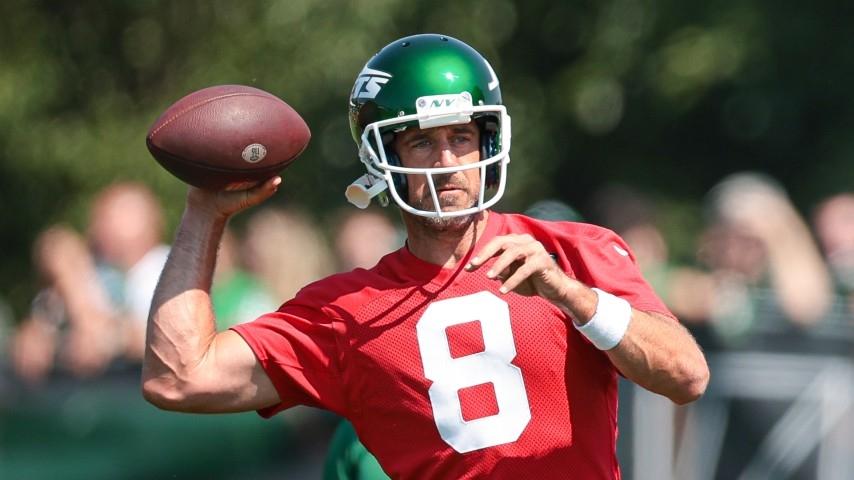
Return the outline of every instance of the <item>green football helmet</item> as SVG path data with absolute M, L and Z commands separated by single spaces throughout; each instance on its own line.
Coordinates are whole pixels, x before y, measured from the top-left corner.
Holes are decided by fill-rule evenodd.
M 368 171 L 347 188 L 346 195 L 349 201 L 360 208 L 366 208 L 373 197 L 378 196 L 383 206 L 388 204 L 387 190 L 400 208 L 413 214 L 430 217 L 448 217 L 466 215 L 487 209 L 496 203 L 504 193 L 511 137 L 510 118 L 502 104 L 498 79 L 488 61 L 470 46 L 454 38 L 435 34 L 422 34 L 403 38 L 390 43 L 369 60 L 357 77 L 350 96 L 349 115 L 351 131 L 359 150 L 359 156 Z M 468 123 L 472 121 L 479 127 L 481 142 L 480 161 L 466 165 L 431 168 L 409 168 L 401 165 L 397 155 L 390 146 L 395 134 L 411 127 L 425 128 Z M 479 168 L 481 184 L 478 202 L 470 208 L 451 212 L 442 212 L 432 176 Z M 409 205 L 406 175 L 425 174 L 433 201 L 434 210 L 419 209 Z

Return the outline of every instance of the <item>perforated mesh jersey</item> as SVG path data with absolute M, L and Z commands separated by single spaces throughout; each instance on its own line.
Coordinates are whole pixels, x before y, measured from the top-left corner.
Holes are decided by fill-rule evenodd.
M 486 278 L 483 270 L 445 269 L 423 262 L 404 248 L 383 258 L 375 268 L 329 277 L 308 287 L 275 313 L 235 328 L 255 351 L 285 402 L 261 413 L 268 415 L 299 402 L 340 412 L 352 421 L 361 439 L 393 478 L 538 478 L 620 478 L 616 459 L 617 373 L 606 357 L 575 331 L 558 309 L 542 299 L 497 293 L 498 282 Z M 641 278 L 631 256 L 620 255 L 614 247 L 629 248 L 613 233 L 590 225 L 536 221 L 526 217 L 491 213 L 481 243 L 499 234 L 528 232 L 540 240 L 570 275 L 621 296 L 643 309 L 668 313 Z

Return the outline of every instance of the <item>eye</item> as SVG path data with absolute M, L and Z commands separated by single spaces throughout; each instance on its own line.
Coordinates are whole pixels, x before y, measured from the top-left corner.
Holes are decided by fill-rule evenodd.
M 473 141 L 472 136 L 473 135 L 465 134 L 458 134 L 451 137 L 451 142 L 458 145 L 463 144 L 469 143 L 469 142 Z
M 422 139 L 417 139 L 413 140 L 410 144 L 410 148 L 415 149 L 429 148 L 432 144 L 430 140 L 426 138 L 420 138 Z

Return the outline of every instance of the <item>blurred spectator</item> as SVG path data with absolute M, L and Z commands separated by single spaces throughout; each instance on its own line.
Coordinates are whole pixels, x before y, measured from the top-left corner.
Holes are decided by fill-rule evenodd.
M 12 352 L 13 367 L 21 378 L 31 383 L 42 381 L 55 367 L 79 377 L 93 376 L 103 371 L 114 361 L 139 362 L 142 356 L 147 315 L 153 291 L 168 252 L 168 247 L 160 244 L 162 221 L 160 206 L 151 192 L 143 185 L 132 183 L 119 183 L 108 187 L 96 197 L 91 210 L 89 233 L 90 247 L 80 234 L 65 226 L 53 226 L 41 233 L 34 244 L 34 262 L 46 286 L 34 299 L 30 313 L 20 325 L 13 341 Z
M 11 389 L 13 368 L 12 370 L 11 345 L 13 335 L 14 318 L 11 306 L 0 293 L 0 402 L 2 402 L 6 391 Z
M 645 277 L 674 314 L 692 329 L 700 342 L 704 341 L 705 332 L 698 332 L 699 325 L 707 320 L 711 310 L 714 288 L 711 276 L 692 266 L 678 264 L 671 258 L 669 245 L 659 225 L 658 209 L 653 200 L 641 192 L 624 185 L 612 184 L 604 187 L 593 195 L 590 210 L 594 221 L 617 232 L 629 245 Z
M 2 370 L 6 360 L 14 319 L 11 307 L 5 298 L 0 294 L 0 370 Z
M 354 211 L 348 208 L 347 212 L 339 214 L 334 227 L 334 245 L 337 258 L 339 271 L 345 272 L 357 268 L 371 268 L 385 255 L 400 248 L 404 238 L 393 223 L 382 213 L 372 210 L 362 210 Z
M 140 361 L 143 355 L 146 324 L 153 293 L 169 251 L 168 245 L 163 244 L 163 214 L 161 206 L 154 194 L 144 185 L 132 182 L 121 182 L 107 187 L 96 199 L 93 205 L 89 231 L 90 239 L 95 256 L 103 270 L 118 269 L 121 287 L 117 293 L 113 288 L 113 303 L 118 306 L 125 342 L 124 350 L 127 357 L 135 362 Z M 108 286 L 116 286 L 115 282 L 108 282 Z
M 390 478 L 382 469 L 375 457 L 366 449 L 359 439 L 351 423 L 342 419 L 329 442 L 329 448 L 324 463 L 322 480 L 386 480 Z
M 547 199 L 538 201 L 529 206 L 524 212 L 524 214 L 538 219 L 553 221 L 564 221 L 579 222 L 583 221 L 581 215 L 573 208 L 567 204 L 557 199 Z
M 813 219 L 817 237 L 836 283 L 838 292 L 845 300 L 848 317 L 854 321 L 854 193 L 849 192 L 835 195 L 828 198 L 821 202 L 814 212 Z
M 592 197 L 591 216 L 595 222 L 617 232 L 630 246 L 645 276 L 661 295 L 666 295 L 661 281 L 668 266 L 669 250 L 657 223 L 656 209 L 652 201 L 642 193 L 626 185 L 610 184 L 597 191 Z
M 252 215 L 246 225 L 245 243 L 247 268 L 254 273 L 276 299 L 291 299 L 300 288 L 333 272 L 334 261 L 325 237 L 315 224 L 299 211 L 274 208 L 266 208 Z M 286 264 L 289 268 L 280 268 Z
M 54 226 L 40 234 L 34 245 L 34 263 L 46 285 L 34 300 L 29 315 L 20 325 L 13 342 L 12 357 L 14 369 L 21 379 L 36 384 L 49 374 L 56 362 L 76 376 L 90 376 L 101 372 L 118 349 L 115 341 L 116 329 L 112 319 L 114 312 L 102 283 L 97 277 L 95 264 L 82 237 L 68 227 Z
M 715 289 L 709 317 L 722 337 L 735 343 L 751 338 L 750 334 L 757 330 L 787 332 L 787 326 L 779 324 L 782 319 L 799 328 L 809 327 L 817 322 L 826 314 L 832 298 L 830 276 L 806 224 L 789 200 L 783 188 L 772 179 L 756 173 L 739 173 L 726 178 L 710 191 L 708 198 L 709 225 L 703 235 L 699 249 L 700 260 L 711 269 Z
M 781 186 L 766 176 L 742 172 L 726 178 L 710 191 L 706 198 L 707 224 L 701 234 L 697 256 L 703 267 L 681 265 L 672 258 L 671 251 L 659 226 L 656 207 L 648 197 L 627 187 L 611 186 L 598 193 L 591 210 L 596 220 L 619 232 L 631 248 L 647 278 L 670 308 L 692 331 L 701 345 L 708 350 L 748 349 L 753 351 L 770 350 L 776 353 L 815 350 L 827 354 L 828 342 L 817 342 L 813 326 L 826 317 L 831 300 L 829 276 L 805 222 L 796 211 Z M 782 415 L 780 398 L 761 402 L 749 397 L 723 400 L 719 390 L 708 405 L 718 405 L 723 415 L 714 421 L 722 423 L 718 466 L 713 478 L 737 478 L 757 447 L 768 441 L 768 434 Z M 725 367 L 729 362 L 713 362 L 711 392 L 715 389 L 715 365 L 721 367 L 722 385 L 753 381 L 753 376 L 742 377 Z M 675 439 L 689 432 L 686 411 L 677 409 L 673 422 Z M 734 358 L 725 354 L 714 359 Z M 621 430 L 621 438 L 625 438 L 627 431 Z M 672 437 L 665 444 L 672 445 Z
M 235 234 L 231 229 L 227 229 L 223 237 L 218 254 L 218 260 L 213 280 L 211 295 L 218 330 L 224 330 L 235 324 L 252 320 L 263 313 L 274 310 L 277 305 L 263 283 L 242 266 L 241 245 Z

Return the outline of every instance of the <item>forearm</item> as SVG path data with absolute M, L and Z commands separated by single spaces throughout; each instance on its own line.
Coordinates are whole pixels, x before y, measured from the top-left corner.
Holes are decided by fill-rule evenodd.
M 113 312 L 106 292 L 97 274 L 94 260 L 82 239 L 75 232 L 57 227 L 47 234 L 48 239 L 43 240 L 53 242 L 52 249 L 49 255 L 42 254 L 43 262 L 50 263 L 46 267 L 49 279 L 52 283 L 54 288 L 61 298 L 66 311 L 69 323 L 72 328 L 93 333 L 99 331 L 109 337 L 107 330 Z
M 805 227 L 801 228 L 792 227 L 792 232 L 787 235 L 782 235 L 773 241 L 766 242 L 770 264 L 771 284 L 777 292 L 777 297 L 783 309 L 793 322 L 803 325 L 810 325 L 821 319 L 829 307 L 832 299 L 832 288 L 830 274 L 818 250 Z
M 54 287 L 61 298 L 65 308 L 68 328 L 63 360 L 75 374 L 84 376 L 93 375 L 103 370 L 121 348 L 116 339 L 119 334 L 114 310 L 108 299 L 108 295 L 98 277 L 93 259 L 81 243 L 79 247 L 62 255 L 66 258 L 62 268 L 56 268 L 53 275 Z
M 651 391 L 666 396 L 676 403 L 682 404 L 695 400 L 705 391 L 709 376 L 709 371 L 702 352 L 688 331 L 676 321 L 661 314 L 649 313 L 632 308 L 628 328 L 616 346 L 605 351 L 612 363 L 626 378 Z M 599 300 L 594 290 L 572 279 L 567 278 L 563 299 L 558 306 L 568 314 L 578 326 L 586 325 L 597 312 Z
M 72 328 L 90 331 L 100 331 L 106 333 L 113 312 L 102 287 L 92 265 L 83 265 L 84 268 L 77 269 L 74 275 L 68 275 L 56 279 L 54 286 L 62 299 L 66 310 L 69 323 Z
M 202 362 L 216 334 L 215 320 L 210 299 L 210 290 L 219 242 L 226 224 L 226 218 L 201 213 L 189 207 L 184 214 L 168 259 L 154 293 L 147 330 L 143 369 L 144 390 L 169 391 L 187 380 L 194 369 Z
M 611 361 L 625 377 L 650 391 L 667 397 L 676 403 L 683 404 L 696 400 L 705 391 L 709 378 L 709 370 L 702 352 L 688 331 L 679 323 L 661 314 L 649 313 L 633 309 L 628 331 L 616 348 L 605 351 Z
M 502 282 L 498 292 L 504 293 L 513 291 L 521 295 L 538 296 L 549 301 L 564 312 L 582 333 L 598 348 L 605 350 L 611 361 L 627 378 L 652 391 L 666 396 L 679 404 L 697 399 L 705 390 L 710 375 L 703 354 L 690 334 L 676 321 L 662 315 L 646 313 L 630 307 L 625 301 L 607 293 L 599 293 L 563 272 L 540 242 L 527 234 L 497 236 L 487 242 L 465 267 L 469 271 L 476 271 L 488 258 L 497 257 L 486 273 L 487 278 L 495 278 Z
M 248 345 L 237 333 L 227 330 L 217 334 L 210 293 L 217 251 L 228 218 L 242 210 L 260 203 L 274 194 L 282 179 L 276 176 L 249 190 L 235 191 L 208 191 L 191 187 L 188 192 L 187 205 L 168 259 L 154 293 L 147 329 L 142 379 L 144 398 L 158 407 L 170 410 L 202 412 L 230 412 L 257 409 L 278 402 L 278 394 Z

